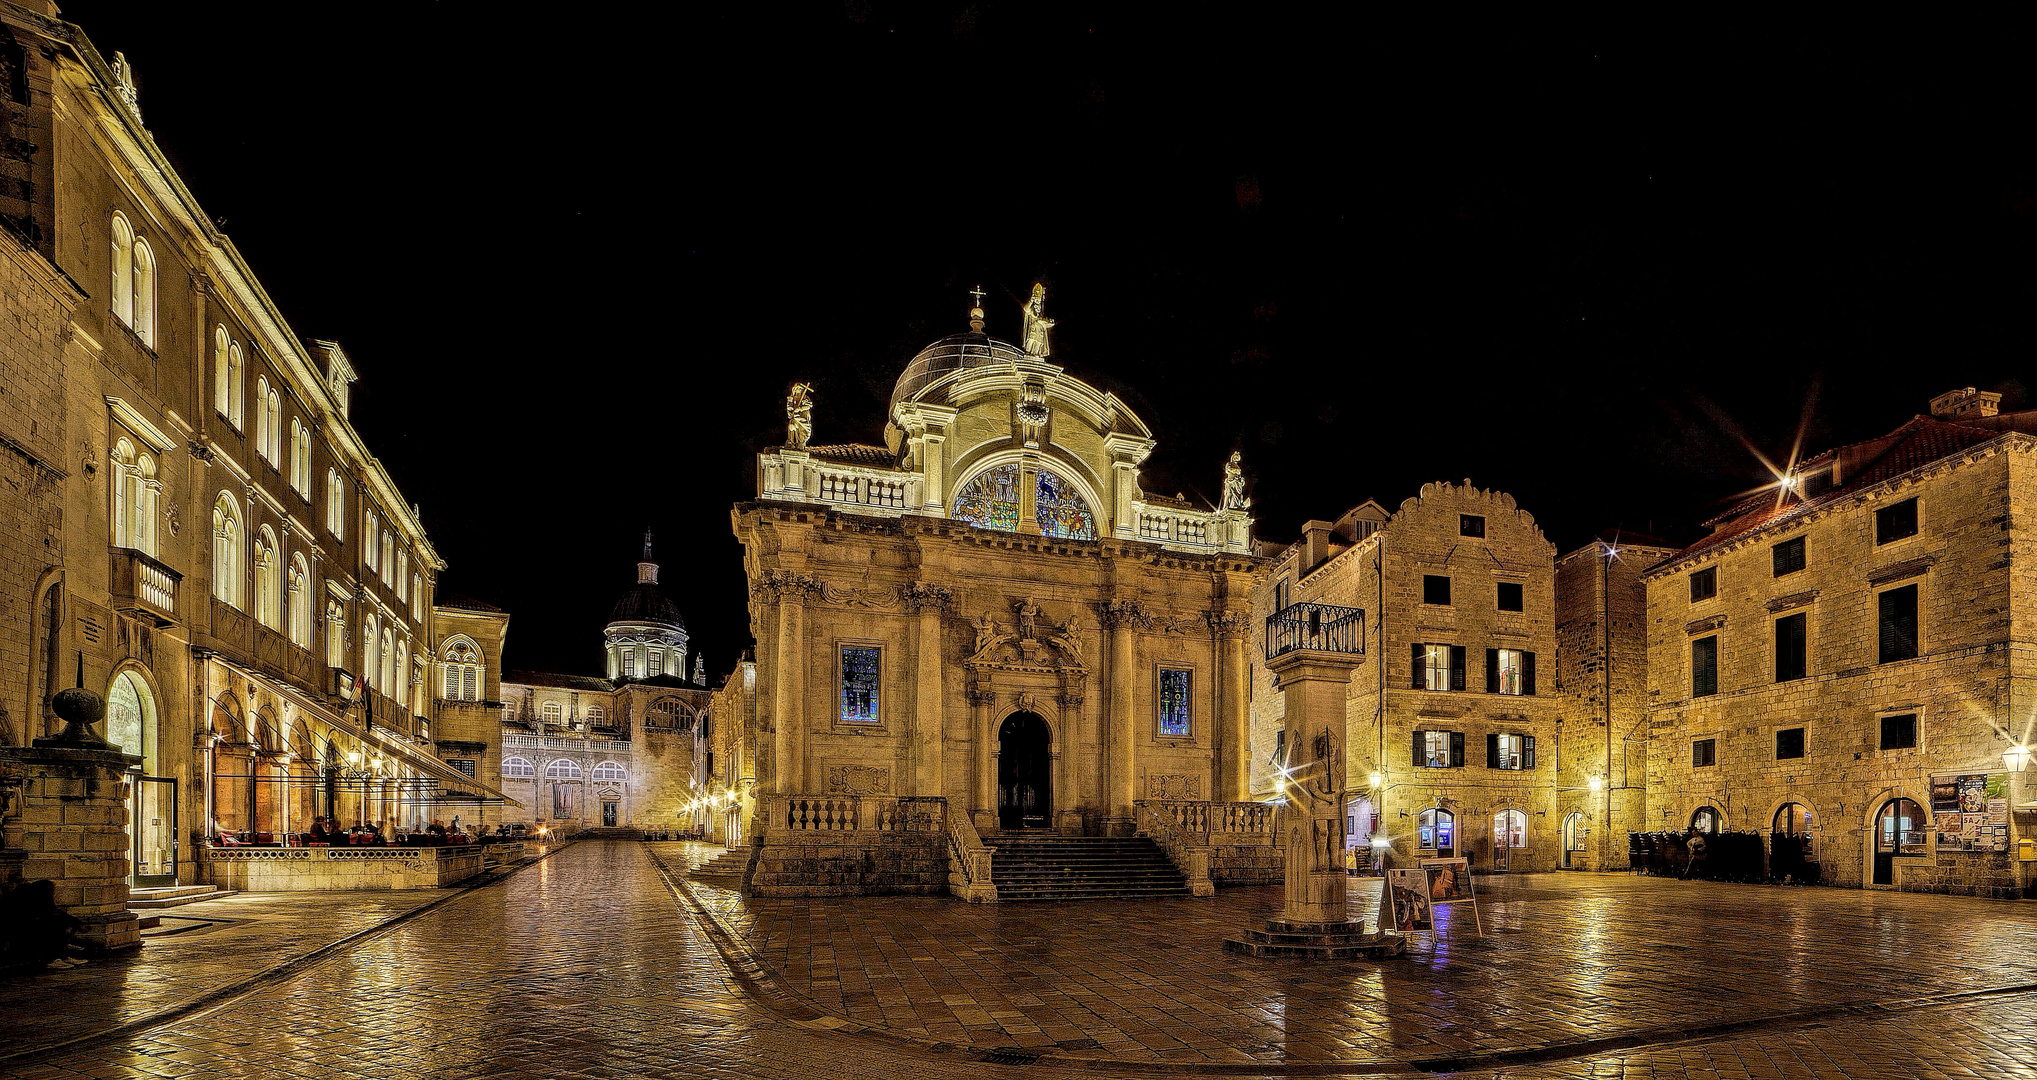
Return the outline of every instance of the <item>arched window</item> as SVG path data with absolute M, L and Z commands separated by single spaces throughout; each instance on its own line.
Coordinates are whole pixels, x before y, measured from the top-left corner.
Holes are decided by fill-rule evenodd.
M 154 772 L 157 746 L 156 718 L 153 697 L 146 683 L 130 670 L 115 677 L 106 696 L 107 711 L 106 738 L 124 754 L 142 757 L 144 772 Z
M 393 670 L 394 696 L 398 703 L 407 709 L 411 709 L 409 649 L 406 642 L 400 640 L 396 643 Z
M 228 353 L 229 349 L 229 338 L 223 324 L 215 327 L 214 344 L 214 393 L 215 411 L 221 415 L 231 417 L 231 386 Z
M 154 459 L 146 453 L 138 453 L 131 442 L 124 438 L 116 443 L 113 452 L 113 546 L 137 550 L 152 556 L 156 554 L 155 520 L 160 488 Z
M 976 475 L 957 492 L 951 516 L 977 527 L 1016 532 L 1020 524 L 1022 475 L 1016 462 L 992 467 Z M 1097 534 L 1094 513 L 1075 487 L 1051 471 L 1039 469 L 1034 480 L 1034 520 L 1046 536 L 1068 539 L 1095 539 Z
M 232 494 L 221 492 L 213 511 L 213 593 L 216 598 L 236 608 L 243 608 L 244 541 L 239 509 Z
M 561 723 L 563 718 L 563 710 L 561 704 L 555 701 L 547 701 L 542 704 L 539 711 L 540 718 L 548 725 L 557 725 Z
M 607 718 L 604 709 L 597 705 L 587 707 L 585 718 L 590 727 L 605 727 Z
M 308 649 L 311 645 L 313 613 L 308 566 L 303 554 L 299 552 L 292 555 L 288 581 L 287 595 L 289 635 L 292 644 Z
M 334 668 L 346 668 L 346 645 L 344 607 L 336 600 L 329 600 L 326 607 L 327 645 L 327 665 Z
M 441 648 L 443 699 L 454 701 L 480 701 L 481 669 L 484 659 L 478 647 L 464 636 L 448 640 Z
M 682 731 L 690 731 L 693 725 L 693 711 L 677 699 L 667 698 L 653 703 L 649 708 L 646 722 L 647 726 Z
M 379 519 L 373 509 L 364 511 L 364 545 L 362 555 L 365 564 L 371 569 L 376 568 L 379 549 Z
M 110 295 L 113 314 L 123 323 L 132 326 L 134 321 L 133 264 L 134 233 L 123 215 L 116 213 L 112 219 L 111 229 L 112 251 L 111 286 Z
M 256 446 L 258 454 L 265 459 L 274 462 L 270 455 L 270 444 L 272 433 L 272 415 L 266 404 L 270 396 L 266 376 L 260 376 L 257 381 L 256 392 Z
M 243 363 L 241 347 L 237 342 L 230 342 L 228 350 L 228 378 L 230 383 L 229 410 L 226 415 L 235 430 L 244 430 L 243 391 Z
M 621 765 L 611 761 L 599 763 L 593 770 L 592 777 L 596 782 L 602 782 L 619 783 L 625 780 L 626 774 Z
M 399 550 L 397 557 L 396 579 L 394 584 L 399 600 L 407 600 L 409 596 L 409 582 L 410 578 L 408 566 L 409 562 L 407 550 Z
M 280 470 L 283 465 L 282 449 L 280 399 L 279 392 L 271 388 L 266 395 L 266 411 L 265 418 L 268 434 L 263 452 L 270 464 Z
M 1418 817 L 1418 835 L 1419 847 L 1424 850 L 1454 850 L 1454 813 L 1437 807 L 1421 811 Z
M 363 645 L 360 676 L 370 687 L 374 687 L 379 673 L 379 655 L 378 651 L 380 629 L 377 617 L 372 614 L 364 615 L 363 630 Z
M 1918 803 L 1907 798 L 1896 798 L 1885 803 L 1878 814 L 1876 833 L 1876 855 L 1913 855 L 1927 851 L 1926 820 Z
M 385 695 L 396 696 L 397 692 L 395 676 L 397 670 L 395 663 L 393 628 L 385 627 L 382 631 L 379 654 L 380 674 L 378 686 Z
M 289 467 L 289 480 L 291 488 L 308 499 L 310 492 L 310 462 L 309 429 L 293 417 L 290 424 L 291 432 Z
M 339 542 L 344 543 L 345 509 L 345 496 L 339 473 L 333 469 L 329 469 L 327 485 L 327 530 Z
M 581 768 L 577 762 L 570 759 L 557 759 L 547 765 L 544 778 L 552 780 L 580 780 L 584 777 Z
M 411 580 L 411 611 L 413 620 L 421 621 L 423 616 L 422 610 L 425 598 L 421 575 L 413 574 Z
M 255 604 L 254 613 L 258 621 L 271 628 L 281 629 L 281 567 L 274 534 L 265 524 L 259 531 L 254 542 L 255 584 Z
M 1722 825 L 1722 817 L 1716 809 L 1705 805 L 1694 812 L 1690 820 L 1690 828 L 1707 835 L 1715 835 L 1721 831 Z
M 519 757 L 506 758 L 502 763 L 502 774 L 505 779 L 533 779 L 536 774 L 534 764 L 529 760 Z
M 1518 810 L 1501 810 L 1494 815 L 1494 846 L 1518 849 L 1526 847 L 1526 830 L 1527 824 L 1525 814 Z
M 133 248 L 133 320 L 131 324 L 136 336 L 146 345 L 153 349 L 156 343 L 155 325 L 156 321 L 156 268 L 152 252 L 146 241 L 136 238 Z
M 1787 836 L 1804 836 L 1808 835 L 1814 823 L 1814 816 L 1809 807 L 1792 802 L 1785 804 L 1777 810 L 1772 823 L 1772 833 Z
M 392 530 L 385 530 L 382 535 L 380 556 L 377 563 L 381 577 L 385 585 L 389 585 L 391 581 L 395 534 Z

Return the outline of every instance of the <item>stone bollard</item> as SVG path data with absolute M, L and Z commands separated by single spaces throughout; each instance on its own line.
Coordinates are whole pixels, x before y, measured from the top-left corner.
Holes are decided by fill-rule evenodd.
M 19 873 L 25 881 L 49 880 L 54 883 L 56 905 L 84 924 L 73 940 L 94 953 L 116 952 L 140 946 L 139 918 L 128 909 L 132 841 L 128 835 L 129 771 L 141 761 L 103 742 L 90 729 L 106 713 L 104 700 L 90 691 L 75 688 L 58 693 L 52 707 L 68 724 L 60 735 L 37 739 L 33 747 L 0 747 L 0 783 L 14 789 L 13 804 L 0 824 L 0 846 L 23 852 Z

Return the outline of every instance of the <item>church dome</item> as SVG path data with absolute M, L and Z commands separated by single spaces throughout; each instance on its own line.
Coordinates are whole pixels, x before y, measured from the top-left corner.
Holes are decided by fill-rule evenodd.
M 664 596 L 654 581 L 640 581 L 626 592 L 613 607 L 609 623 L 653 624 L 685 631 L 686 625 L 676 604 Z
M 941 338 L 922 349 L 908 364 L 895 386 L 890 402 L 892 408 L 912 399 L 951 373 L 971 368 L 1011 363 L 1026 358 L 1019 347 L 979 332 L 966 332 Z

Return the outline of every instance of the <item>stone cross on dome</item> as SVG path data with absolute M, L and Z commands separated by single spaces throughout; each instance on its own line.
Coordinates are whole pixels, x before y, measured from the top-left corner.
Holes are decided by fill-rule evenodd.
M 982 307 L 982 299 L 986 294 L 979 283 L 969 291 L 973 299 L 973 303 L 969 313 L 969 324 L 972 332 L 981 333 L 984 327 L 984 311 Z
M 658 566 L 653 560 L 652 551 L 652 531 L 647 527 L 644 534 L 642 557 L 638 565 L 639 574 L 638 583 L 656 584 L 657 580 Z

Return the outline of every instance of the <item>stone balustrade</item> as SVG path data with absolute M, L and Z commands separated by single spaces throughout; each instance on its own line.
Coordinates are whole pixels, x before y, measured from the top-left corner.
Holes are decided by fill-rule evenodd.
M 759 850 L 749 888 L 755 896 L 818 896 L 940 893 L 947 890 L 951 872 L 947 801 L 937 797 L 774 795 L 760 800 L 756 839 Z
M 923 513 L 925 479 L 922 473 L 852 465 L 813 458 L 806 450 L 783 448 L 760 455 L 761 497 L 767 499 L 835 503 L 854 507 L 860 512 L 886 514 Z
M 447 887 L 480 873 L 489 859 L 483 845 L 404 847 L 309 847 L 207 848 L 202 854 L 212 885 L 251 892 L 377 890 L 396 890 Z
M 1194 871 L 1200 869 L 1204 879 L 1216 885 L 1265 884 L 1280 881 L 1285 858 L 1277 844 L 1279 805 L 1256 802 L 1209 802 L 1189 800 L 1139 800 L 1136 804 L 1140 830 L 1158 841 L 1195 885 Z

